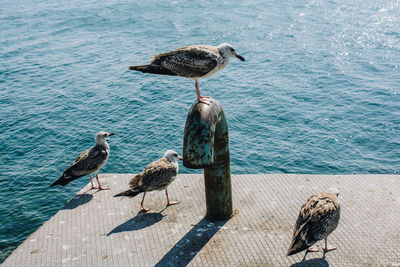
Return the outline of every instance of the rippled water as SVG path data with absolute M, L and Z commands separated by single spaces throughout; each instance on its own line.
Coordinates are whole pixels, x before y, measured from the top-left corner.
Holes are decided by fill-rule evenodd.
M 224 107 L 230 129 L 232 173 L 306 173 L 315 174 L 396 173 L 400 172 L 400 2 L 379 0 L 321 1 L 241 1 L 137 1 L 133 3 L 117 1 L 5 1 L 0 2 L 0 235 L 0 262 L 31 233 L 54 214 L 82 187 L 88 182 L 87 178 L 79 179 L 64 188 L 48 188 L 82 150 L 92 146 L 94 134 L 100 130 L 113 131 L 117 136 L 110 138 L 111 155 L 102 173 L 135 173 L 170 149 L 181 151 L 186 115 L 196 95 L 193 80 L 175 77 L 146 75 L 129 71 L 128 65 L 147 63 L 154 54 L 190 44 L 217 44 L 228 41 L 247 59 L 244 63 L 233 59 L 227 68 L 200 82 L 203 94 L 214 96 Z M 181 167 L 181 173 L 200 172 Z

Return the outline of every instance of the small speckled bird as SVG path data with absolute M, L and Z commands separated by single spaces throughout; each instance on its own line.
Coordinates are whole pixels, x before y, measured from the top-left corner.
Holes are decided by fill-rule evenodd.
M 153 57 L 149 65 L 135 66 L 130 66 L 129 69 L 146 73 L 158 74 L 163 75 L 178 76 L 187 78 L 191 78 L 195 80 L 195 86 L 199 103 L 209 104 L 208 96 L 201 96 L 199 87 L 198 78 L 203 78 L 211 75 L 227 66 L 230 57 L 235 57 L 242 61 L 246 61 L 242 56 L 238 54 L 233 46 L 227 43 L 223 43 L 217 46 L 203 45 L 195 45 L 179 48 L 170 52 L 158 54 Z
M 75 160 L 70 167 L 65 170 L 60 178 L 49 186 L 59 185 L 64 186 L 70 182 L 78 178 L 89 174 L 90 179 L 92 187 L 92 189 L 106 190 L 110 189 L 101 186 L 98 176 L 98 172 L 100 169 L 106 162 L 109 156 L 110 148 L 106 140 L 110 136 L 114 135 L 114 133 L 98 132 L 95 137 L 96 145 L 86 150 L 79 155 Z M 95 173 L 95 176 L 99 186 L 94 186 L 91 173 Z
M 323 248 L 324 252 L 335 250 L 337 247 L 327 247 L 327 237 L 337 228 L 340 217 L 340 204 L 338 199 L 339 191 L 337 188 L 331 189 L 327 192 L 320 193 L 316 195 L 312 195 L 301 208 L 295 227 L 292 239 L 292 242 L 287 252 L 287 256 L 292 255 L 307 249 L 307 252 L 316 252 L 319 250 L 313 246 L 317 241 L 325 239 L 325 247 Z
M 176 177 L 178 173 L 179 166 L 178 165 L 178 161 L 183 159 L 174 151 L 168 150 L 163 157 L 151 163 L 139 174 L 135 176 L 130 180 L 129 185 L 130 189 L 122 192 L 113 197 L 125 196 L 129 197 L 133 197 L 143 192 L 144 193 L 141 202 L 142 212 L 146 212 L 150 209 L 145 208 L 143 204 L 146 192 L 156 190 L 160 190 L 165 189 L 166 196 L 167 200 L 167 206 L 171 205 L 178 204 L 178 202 L 170 201 L 168 196 L 167 187 L 173 182 Z

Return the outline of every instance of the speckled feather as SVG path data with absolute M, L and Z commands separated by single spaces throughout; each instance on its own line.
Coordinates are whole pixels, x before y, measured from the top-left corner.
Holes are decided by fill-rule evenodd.
M 178 164 L 170 162 L 165 158 L 161 158 L 151 163 L 139 174 L 135 176 L 130 180 L 129 185 L 130 189 L 122 192 L 115 196 L 124 196 L 133 197 L 142 192 L 165 189 L 174 180 L 177 175 L 178 171 Z
M 217 67 L 218 63 L 218 58 L 221 57 L 219 50 L 215 47 L 207 45 L 194 45 L 180 48 L 170 52 L 158 54 L 152 58 L 151 63 L 153 65 L 158 65 L 163 67 L 179 76 L 190 78 L 203 77 L 210 73 L 213 69 Z
M 60 178 L 55 182 L 51 185 L 56 185 L 58 184 L 65 185 L 74 180 L 85 175 L 98 171 L 106 162 L 108 158 L 110 150 L 108 144 L 106 143 L 103 145 L 96 145 L 91 148 L 84 151 L 77 157 L 70 167 L 65 170 Z
M 324 192 L 317 195 L 312 195 L 301 208 L 295 227 L 291 244 L 288 251 L 288 255 L 292 255 L 308 248 L 315 244 L 316 242 L 325 238 L 338 226 L 340 215 L 340 206 L 339 201 L 336 195 L 328 192 Z
M 95 172 L 103 166 L 107 160 L 109 155 L 109 148 L 106 146 L 100 145 L 96 145 L 91 148 L 83 152 L 76 158 L 74 162 L 65 172 L 70 172 L 73 176 L 82 175 L 86 175 Z
M 233 53 L 233 48 L 228 44 L 222 44 L 217 47 L 206 45 L 195 45 L 179 48 L 170 52 L 162 53 L 153 57 L 150 65 L 130 66 L 129 69 L 146 73 L 150 73 L 164 75 L 178 76 L 195 79 L 207 77 L 224 68 L 229 63 L 229 57 L 234 54 L 227 55 L 227 52 L 221 49 L 220 46 L 222 45 L 224 49 L 232 49 L 228 53 Z M 238 55 L 234 55 L 243 60 L 244 62 L 244 58 Z

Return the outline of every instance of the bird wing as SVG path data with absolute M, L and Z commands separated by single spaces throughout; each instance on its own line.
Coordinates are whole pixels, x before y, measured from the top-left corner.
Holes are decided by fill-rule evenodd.
M 171 181 L 172 177 L 177 176 L 177 171 L 176 167 L 165 158 L 162 158 L 149 164 L 141 174 L 142 182 L 143 187 L 153 188 L 152 190 L 159 188 L 162 188 L 168 185 Z
M 216 67 L 218 63 L 217 59 L 219 54 L 218 49 L 211 46 L 207 46 L 190 46 L 181 48 L 170 52 L 164 53 L 159 54 L 153 57 L 151 64 L 159 65 L 175 73 L 180 76 L 191 78 L 204 76 L 211 71 Z
M 84 151 L 79 155 L 78 156 L 73 163 L 73 164 L 79 162 L 81 160 L 85 159 L 88 155 L 89 151 L 94 147 L 90 148 Z
M 134 189 L 140 186 L 141 186 L 142 182 L 142 176 L 143 175 L 139 174 L 137 175 L 136 175 L 132 178 L 130 179 L 129 184 L 128 183 L 130 189 Z
M 327 227 L 326 223 L 326 219 L 330 217 L 336 217 L 338 223 L 339 216 L 336 216 L 340 211 L 339 203 L 335 195 L 326 192 L 316 195 L 312 195 L 301 208 L 294 230 L 291 244 L 288 251 L 288 255 L 292 255 L 305 249 L 313 245 L 324 236 L 335 229 L 337 225 L 331 224 Z
M 108 153 L 105 147 L 97 145 L 83 152 L 78 156 L 74 162 L 64 173 L 70 176 L 82 176 L 93 172 L 97 170 L 104 162 L 108 158 Z
M 339 205 L 336 196 L 330 193 L 325 192 L 317 195 L 317 198 L 313 200 L 311 204 L 310 213 L 311 221 L 316 222 L 320 221 L 321 219 L 330 213 L 338 209 Z
M 336 198 L 331 194 L 326 192 L 311 196 L 307 201 L 302 207 L 297 220 L 294 235 L 302 235 L 303 239 L 307 237 L 311 241 L 314 239 L 313 234 L 313 229 L 317 227 L 329 213 L 333 212 L 339 208 L 339 204 Z

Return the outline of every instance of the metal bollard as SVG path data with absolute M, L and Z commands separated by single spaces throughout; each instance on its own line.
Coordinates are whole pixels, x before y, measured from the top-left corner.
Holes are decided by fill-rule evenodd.
M 233 214 L 231 180 L 230 171 L 230 161 L 229 142 L 228 127 L 222 106 L 215 100 L 212 99 L 211 105 L 195 102 L 192 106 L 187 117 L 184 134 L 183 153 L 183 165 L 188 168 L 199 169 L 204 168 L 205 188 L 207 212 L 206 215 L 207 219 L 216 221 L 229 219 Z

